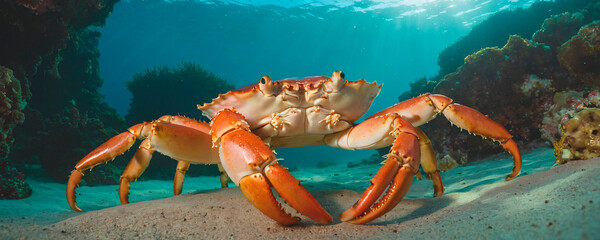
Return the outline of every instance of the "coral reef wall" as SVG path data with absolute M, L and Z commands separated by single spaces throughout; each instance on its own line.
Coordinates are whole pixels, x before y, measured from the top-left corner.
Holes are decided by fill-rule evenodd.
M 412 90 L 402 93 L 398 100 L 402 101 L 417 96 L 422 93 L 427 92 L 432 92 L 437 83 L 441 80 L 448 74 L 455 72 L 464 62 L 464 58 L 483 48 L 490 47 L 498 47 L 503 46 L 510 35 L 516 35 L 528 37 L 533 35 L 536 31 L 540 30 L 540 25 L 545 19 L 557 14 L 565 12 L 576 12 L 590 4 L 590 0 L 558 0 L 554 1 L 542 1 L 533 3 L 530 8 L 498 12 L 476 26 L 465 36 L 458 41 L 442 51 L 438 57 L 438 64 L 440 69 L 437 75 L 416 80 L 410 86 Z M 571 24 L 569 29 L 565 27 L 561 23 L 560 28 L 553 27 L 557 24 L 548 24 L 549 26 L 543 29 L 545 33 L 551 34 L 560 31 L 565 39 L 555 41 L 561 44 L 577 32 L 581 24 L 577 25 Z M 585 21 L 589 23 L 595 16 L 587 13 Z M 543 42 L 542 36 L 546 37 L 547 34 L 541 34 L 538 40 Z
M 91 138 L 100 138 L 98 132 L 105 131 L 100 121 L 105 121 L 117 128 L 122 126 L 123 122 L 107 105 L 102 103 L 98 88 L 102 82 L 97 73 L 97 53 L 96 49 L 98 34 L 86 29 L 90 25 L 102 26 L 113 6 L 118 0 L 54 0 L 41 1 L 30 0 L 0 1 L 0 64 L 13 71 L 13 82 L 20 84 L 20 102 L 14 106 L 20 107 L 25 116 L 24 125 L 16 126 L 23 121 L 22 114 L 19 121 L 2 117 L 8 127 L 5 131 L 14 133 L 13 137 L 2 139 L 3 152 L 11 155 L 0 155 L 0 198 L 20 198 L 29 196 L 31 191 L 23 179 L 23 175 L 15 171 L 15 166 L 22 171 L 24 163 L 42 163 L 52 177 L 57 180 L 65 181 L 69 171 L 61 168 L 61 161 L 69 161 L 71 165 L 81 156 L 74 158 L 68 153 L 74 151 L 85 152 L 87 145 L 81 140 L 73 145 L 67 146 L 68 140 L 63 141 L 62 137 L 73 135 L 76 129 L 86 129 L 97 134 L 83 134 Z M 3 99 L 3 105 L 9 103 Z M 11 152 L 14 137 L 14 145 Z M 81 50 L 87 48 L 92 50 Z
M 21 84 L 19 80 L 14 77 L 13 71 L 7 68 L 0 66 L 0 128 L 0 199 L 16 199 L 26 197 L 32 193 L 31 189 L 24 181 L 24 176 L 16 170 L 8 160 L 8 155 L 10 151 L 10 147 L 13 141 L 12 132 L 15 126 L 23 122 L 24 115 L 22 111 L 24 107 L 25 102 L 22 97 Z
M 447 95 L 457 102 L 479 110 L 504 126 L 513 134 L 514 138 L 522 148 L 532 144 L 550 144 L 560 138 L 560 123 L 568 109 L 575 109 L 578 103 L 586 101 L 583 97 L 591 94 L 600 87 L 598 44 L 598 24 L 593 20 L 600 20 L 600 3 L 586 1 L 586 5 L 579 1 L 556 1 L 556 3 L 545 3 L 533 4 L 532 9 L 496 14 L 502 16 L 516 14 L 522 14 L 521 18 L 536 14 L 540 5 L 553 10 L 554 15 L 537 22 L 538 31 L 528 31 L 532 40 L 516 35 L 510 36 L 502 48 L 494 47 L 484 48 L 465 57 L 463 64 L 455 71 L 441 64 L 440 74 L 446 74 L 438 81 L 434 79 L 420 79 L 413 84 L 410 92 L 402 94 L 401 98 L 417 95 L 428 88 L 433 88 L 432 92 Z M 451 127 L 447 120 L 439 117 L 422 127 L 431 139 L 439 158 L 449 157 L 463 164 L 472 160 L 504 151 L 495 143 L 462 132 L 457 128 Z M 483 31 L 496 31 L 499 27 L 495 24 L 501 24 L 497 17 L 491 17 L 488 21 L 484 22 L 458 43 L 448 49 L 453 49 L 461 45 L 466 46 L 468 42 L 461 42 L 466 39 L 489 38 Z M 522 24 L 529 25 L 536 21 L 535 17 Z M 440 59 L 448 58 L 448 51 L 440 55 Z M 454 53 L 453 57 L 462 60 L 462 54 Z M 556 12 L 565 8 L 568 12 Z M 568 96 L 579 96 L 571 100 Z M 584 6 L 575 10 L 576 5 Z M 565 95 L 567 91 L 574 92 Z
M 181 115 L 206 121 L 210 121 L 202 116 L 201 112 L 195 105 L 210 101 L 220 93 L 225 93 L 233 88 L 232 84 L 197 65 L 193 63 L 184 62 L 174 68 L 165 66 L 152 68 L 134 75 L 133 80 L 127 82 L 127 87 L 133 96 L 126 119 L 129 126 L 144 122 L 148 122 L 165 115 Z M 152 157 L 152 162 L 142 176 L 144 178 L 164 178 L 173 179 L 177 162 L 156 152 Z M 215 175 L 219 173 L 216 166 L 192 166 L 187 175 Z
M 466 36 L 440 53 L 438 60 L 438 64 L 440 67 L 439 78 L 443 78 L 447 74 L 454 72 L 463 64 L 463 59 L 472 53 L 477 51 L 482 48 L 489 47 L 501 46 L 506 42 L 506 38 L 511 35 L 531 36 L 540 28 L 540 24 L 548 17 L 565 12 L 574 12 L 584 7 L 594 1 L 584 0 L 557 0 L 555 1 L 544 1 L 536 2 L 527 9 L 520 9 L 512 11 L 506 11 L 498 12 L 482 23 L 474 27 L 470 33 Z M 577 31 L 578 27 L 576 27 L 567 37 L 571 36 Z

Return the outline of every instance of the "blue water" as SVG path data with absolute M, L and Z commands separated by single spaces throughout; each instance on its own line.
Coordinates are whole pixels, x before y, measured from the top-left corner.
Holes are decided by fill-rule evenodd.
M 497 11 L 529 6 L 535 1 L 505 0 L 469 1 L 424 0 L 378 1 L 195 1 L 130 0 L 117 3 L 105 26 L 101 28 L 102 36 L 99 43 L 101 75 L 105 81 L 102 90 L 106 101 L 122 115 L 126 115 L 131 96 L 123 83 L 132 79 L 133 74 L 158 65 L 174 66 L 184 61 L 194 62 L 240 87 L 257 82 L 264 74 L 276 79 L 321 75 L 329 76 L 335 70 L 343 70 L 348 80 L 364 79 L 385 84 L 366 116 L 370 115 L 397 102 L 398 95 L 409 89 L 408 84 L 416 79 L 437 74 L 437 56 L 444 49 L 469 32 L 472 27 Z M 306 158 L 337 161 L 341 159 L 353 160 L 370 155 L 373 151 L 351 152 L 320 147 L 307 150 L 279 150 L 279 156 L 289 160 L 291 165 L 302 165 Z M 195 108 L 196 103 L 190 103 L 190 108 Z M 178 114 L 171 111 L 164 114 Z

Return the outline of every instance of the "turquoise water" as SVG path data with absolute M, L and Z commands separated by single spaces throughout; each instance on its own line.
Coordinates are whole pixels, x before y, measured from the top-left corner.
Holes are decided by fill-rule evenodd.
M 258 82 L 261 76 L 268 75 L 275 79 L 321 75 L 328 76 L 335 70 L 343 70 L 348 80 L 364 79 L 384 84 L 381 92 L 365 116 L 368 116 L 396 103 L 400 94 L 409 90 L 408 84 L 421 77 L 436 75 L 438 70 L 437 57 L 441 51 L 469 32 L 472 27 L 498 11 L 527 7 L 536 1 L 502 0 L 470 1 L 417 1 L 411 0 L 397 1 L 147 1 L 130 0 L 117 3 L 105 26 L 101 29 L 102 35 L 99 42 L 101 75 L 105 81 L 102 89 L 106 101 L 122 115 L 126 115 L 131 96 L 123 83 L 132 79 L 133 74 L 158 65 L 175 65 L 185 61 L 194 62 L 239 87 Z M 288 166 L 313 166 L 319 161 L 350 161 L 371 155 L 372 151 L 352 152 L 324 147 L 316 147 L 305 149 L 281 149 L 278 157 L 286 159 Z M 193 108 L 199 103 L 192 102 L 188 107 Z M 162 98 L 172 96 L 156 96 Z

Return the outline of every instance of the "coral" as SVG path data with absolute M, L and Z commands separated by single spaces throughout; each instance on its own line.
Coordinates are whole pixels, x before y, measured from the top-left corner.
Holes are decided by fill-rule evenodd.
M 438 63 L 441 68 L 437 77 L 433 77 L 426 81 L 437 82 L 433 92 L 446 95 L 453 98 L 455 102 L 475 108 L 507 128 L 521 148 L 555 141 L 560 137 L 559 124 L 565 120 L 565 113 L 575 113 L 571 109 L 577 105 L 584 106 L 583 102 L 595 102 L 594 97 L 582 98 L 600 87 L 598 71 L 600 65 L 596 51 L 598 27 L 596 23 L 588 24 L 600 18 L 600 3 L 583 1 L 557 1 L 533 4 L 530 9 L 496 14 L 472 30 L 470 34 L 445 50 L 440 54 Z M 495 143 L 461 133 L 457 128 L 449 128 L 447 121 L 441 118 L 437 118 L 422 127 L 433 143 L 438 159 L 442 156 L 447 156 L 453 159 L 461 159 L 460 164 L 502 151 Z M 461 57 L 482 47 L 498 43 L 502 36 L 512 31 L 533 34 L 532 24 L 543 27 L 533 35 L 533 42 L 516 35 L 508 36 L 508 42 L 501 48 L 484 48 L 463 58 L 465 63 L 454 72 Z M 401 94 L 401 100 L 417 94 L 426 89 L 424 83 L 427 79 L 420 79 L 411 86 L 411 92 Z M 586 24 L 575 37 L 571 37 L 582 24 Z M 553 16 L 549 13 L 559 13 L 565 11 L 569 12 Z M 513 24 L 515 19 L 521 19 L 519 24 Z M 542 16 L 548 17 L 542 25 Z
M 577 33 L 578 29 L 582 26 L 582 22 L 584 17 L 583 13 L 572 13 L 566 12 L 561 14 L 547 18 L 542 25 L 541 29 L 534 33 L 532 40 L 536 42 L 543 43 L 548 46 L 555 48 L 561 45 L 568 40 Z
M 541 121 L 543 111 L 532 111 L 532 106 L 543 107 L 552 93 L 553 80 L 551 80 L 553 66 L 560 67 L 551 50 L 544 45 L 528 41 L 518 36 L 511 36 L 503 48 L 489 48 L 483 49 L 465 58 L 465 64 L 456 72 L 448 75 L 435 87 L 434 92 L 453 98 L 455 102 L 469 106 L 479 110 L 504 126 L 514 135 L 519 143 L 528 142 L 539 138 L 539 131 L 533 131 Z M 462 133 L 456 128 L 451 128 L 445 119 L 437 118 L 422 128 L 431 139 L 438 156 L 450 155 L 453 159 L 461 159 L 465 154 L 470 159 L 496 153 L 502 150 L 496 143 Z
M 577 159 L 588 159 L 600 156 L 600 108 L 586 108 L 577 113 L 573 118 L 568 121 L 565 127 L 564 136 L 563 136 L 566 141 L 567 146 L 563 148 L 563 156 L 564 160 Z
M 39 72 L 29 77 L 35 83 L 31 87 L 32 96 L 25 111 L 27 117 L 23 125 L 15 130 L 16 143 L 10 159 L 19 159 L 35 163 L 40 163 L 51 179 L 61 182 L 66 182 L 68 173 L 73 169 L 75 163 L 93 149 L 120 131 L 125 131 L 125 121 L 103 102 L 99 89 L 102 83 L 99 72 L 99 52 L 97 47 L 99 32 L 85 29 L 79 32 L 72 33 L 65 44 L 66 48 L 62 50 L 55 56 L 43 59 L 40 66 L 55 65 L 54 67 L 42 67 L 50 70 Z M 95 171 L 85 175 L 84 179 L 89 185 L 118 183 L 120 174 L 115 171 Z
M 542 79 L 535 75 L 536 74 L 532 74 L 528 76 L 520 87 L 521 90 L 525 96 L 529 97 L 533 95 L 535 96 L 539 96 L 540 95 L 540 91 L 544 89 L 549 89 L 551 85 L 551 81 L 547 79 Z
M 584 26 L 579 30 L 578 34 L 574 36 L 560 47 L 558 51 L 558 56 L 559 62 L 570 70 L 576 76 L 584 79 L 584 84 L 589 87 L 600 85 L 600 58 L 600 21 L 597 21 Z
M 574 35 L 578 27 L 572 27 L 561 26 L 561 24 L 569 23 L 574 14 L 576 19 L 582 15 L 584 15 L 579 26 L 589 23 L 600 18 L 600 3 L 596 3 L 585 0 L 559 0 L 555 1 L 541 1 L 533 3 L 530 8 L 524 9 L 517 9 L 509 11 L 501 11 L 496 13 L 473 28 L 470 33 L 462 38 L 452 45 L 442 51 L 438 58 L 438 65 L 441 67 L 436 76 L 418 79 L 414 83 L 410 84 L 410 90 L 401 94 L 399 101 L 405 100 L 423 93 L 432 91 L 433 87 L 447 75 L 456 71 L 464 62 L 465 58 L 480 49 L 502 45 L 510 35 L 531 36 L 538 30 L 546 18 L 552 20 L 546 20 L 548 28 L 544 31 L 539 31 L 537 39 L 546 42 L 557 42 L 559 47 L 564 41 L 569 39 L 572 35 L 565 34 L 567 29 L 572 29 Z M 552 17 L 553 13 L 560 13 L 562 12 L 572 12 L 576 14 L 565 13 L 565 17 L 558 19 L 562 14 Z M 567 38 L 560 40 L 553 40 L 549 38 L 558 36 Z
M 11 166 L 10 162 L 5 159 L 0 159 L 0 199 L 19 199 L 28 197 L 32 194 L 32 190 L 30 186 L 24 181 L 24 175 L 15 168 Z
M 554 142 L 559 139 L 561 134 L 560 128 L 561 122 L 565 119 L 565 115 L 566 116 L 572 115 L 577 108 L 583 101 L 583 93 L 576 91 L 565 91 L 561 92 L 557 92 L 553 97 L 553 99 L 546 111 L 544 112 L 544 116 L 540 126 L 541 138 L 550 142 Z
M 32 191 L 29 185 L 24 182 L 24 176 L 15 169 L 7 157 L 10 152 L 10 148 L 13 142 L 13 128 L 24 121 L 24 116 L 22 109 L 26 106 L 22 96 L 21 87 L 21 83 L 13 74 L 12 70 L 0 65 L 0 199 L 15 199 L 24 198 L 30 196 Z
M 0 66 L 0 146 L 1 151 L 0 154 L 0 159 L 6 158 L 13 140 L 12 137 L 12 131 L 15 126 L 23 122 L 24 118 L 22 111 L 25 106 L 25 103 L 22 97 L 20 81 L 14 77 L 12 70 L 2 66 Z
M 510 35 L 531 36 L 540 28 L 540 24 L 554 13 L 571 12 L 575 12 L 579 11 L 585 14 L 581 9 L 595 7 L 589 0 L 557 0 L 555 1 L 538 1 L 534 3 L 527 9 L 518 9 L 511 11 L 502 11 L 496 13 L 483 22 L 474 27 L 469 34 L 458 41 L 441 52 L 438 58 L 438 64 L 440 67 L 439 76 L 433 79 L 441 79 L 446 75 L 453 72 L 463 64 L 463 59 L 472 53 L 482 48 L 498 46 L 502 45 Z M 582 20 L 584 25 L 592 20 L 586 19 Z
M 127 82 L 127 87 L 133 96 L 126 119 L 128 124 L 132 125 L 146 121 L 151 121 L 165 115 L 184 115 L 190 117 L 204 118 L 207 122 L 195 105 L 211 101 L 213 97 L 232 89 L 234 85 L 193 63 L 185 62 L 174 68 L 165 66 L 152 68 L 133 76 L 133 80 Z M 177 162 L 155 153 L 152 161 L 142 178 L 172 178 Z M 216 166 L 193 166 L 187 173 L 191 175 L 206 174 L 214 175 L 218 173 Z
M 66 40 L 72 32 L 78 31 L 90 25 L 103 25 L 105 19 L 112 10 L 113 5 L 119 0 L 18 0 L 16 1 L 0 1 L 0 8 L 0 53 L 1 51 L 0 64 L 8 67 L 14 70 L 16 76 L 23 80 L 29 75 L 41 70 L 38 66 L 40 59 L 65 47 Z
M 22 167 L 26 160 L 35 163 L 38 156 L 33 156 L 44 148 L 56 155 L 62 154 L 60 146 L 62 142 L 56 140 L 55 132 L 51 131 L 55 126 L 50 126 L 49 120 L 54 119 L 53 115 L 69 108 L 69 101 L 77 98 L 69 96 L 67 100 L 41 97 L 42 93 L 47 93 L 55 89 L 64 92 L 63 88 L 67 82 L 78 82 L 84 80 L 79 78 L 65 79 L 60 76 L 68 71 L 59 72 L 59 64 L 67 58 L 61 55 L 60 51 L 68 46 L 68 40 L 88 26 L 93 25 L 102 25 L 117 0 L 18 0 L 14 1 L 0 1 L 0 64 L 12 70 L 11 74 L 19 80 L 5 86 L 3 93 L 8 96 L 20 85 L 18 89 L 19 100 L 6 105 L 7 101 L 3 101 L 3 107 L 10 107 L 11 111 L 4 111 L 2 118 L 4 135 L 5 139 L 1 141 L 2 151 L 0 172 L 1 178 L 10 177 L 15 184 L 12 186 L 20 186 L 19 194 L 7 194 L 11 196 L 26 197 L 31 193 L 31 189 L 22 182 L 23 177 L 11 166 Z M 55 111 L 45 111 L 48 109 L 35 109 L 36 103 L 47 103 Z M 37 137 L 44 134 L 54 136 L 48 141 L 40 143 Z M 15 128 L 16 124 L 23 121 L 23 113 L 27 116 L 25 123 Z M 67 172 L 62 172 L 59 179 L 66 179 Z M 31 100 L 33 94 L 41 94 L 36 100 Z M 12 141 L 11 132 L 14 137 L 14 144 L 10 150 Z M 34 124 L 26 124 L 30 119 L 34 120 Z M 54 88 L 44 89 L 43 84 Z M 25 125 L 34 127 L 32 129 L 24 128 Z M 2 184 L 10 181 L 1 179 Z M 47 124 L 41 127 L 38 123 Z M 7 71 L 2 67 L 3 74 Z M 47 169 L 53 169 L 50 164 Z M 10 152 L 9 157 L 5 156 Z M 28 115 L 33 112 L 33 116 Z M 13 187 L 8 189 L 17 189 Z

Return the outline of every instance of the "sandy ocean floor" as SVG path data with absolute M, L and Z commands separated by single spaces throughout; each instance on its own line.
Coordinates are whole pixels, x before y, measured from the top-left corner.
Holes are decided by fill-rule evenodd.
M 20 200 L 0 200 L 0 239 L 130 239 L 134 238 L 149 239 L 252 239 L 261 238 L 294 239 L 300 238 L 311 239 L 335 238 L 340 239 L 426 239 L 430 238 L 495 239 L 600 239 L 600 158 L 583 161 L 573 161 L 561 166 L 552 167 L 554 159 L 551 148 L 524 152 L 522 173 L 519 177 L 507 182 L 503 180 L 512 167 L 512 160 L 505 155 L 441 173 L 446 191 L 442 197 L 431 198 L 433 192 L 430 180 L 415 181 L 405 199 L 389 213 L 367 225 L 356 225 L 340 222 L 338 216 L 358 199 L 380 165 L 370 165 L 353 168 L 337 165 L 321 169 L 302 169 L 292 172 L 335 219 L 331 225 L 320 225 L 305 217 L 299 225 L 288 227 L 281 226 L 264 216 L 247 201 L 236 186 L 220 190 L 218 177 L 206 177 L 186 178 L 183 195 L 172 197 L 172 181 L 149 181 L 132 183 L 131 204 L 120 206 L 116 190 L 119 186 L 82 187 L 78 189 L 78 206 L 87 211 L 83 213 L 72 212 L 65 200 L 65 184 L 48 183 L 38 179 L 28 180 L 35 192 L 30 198 Z

